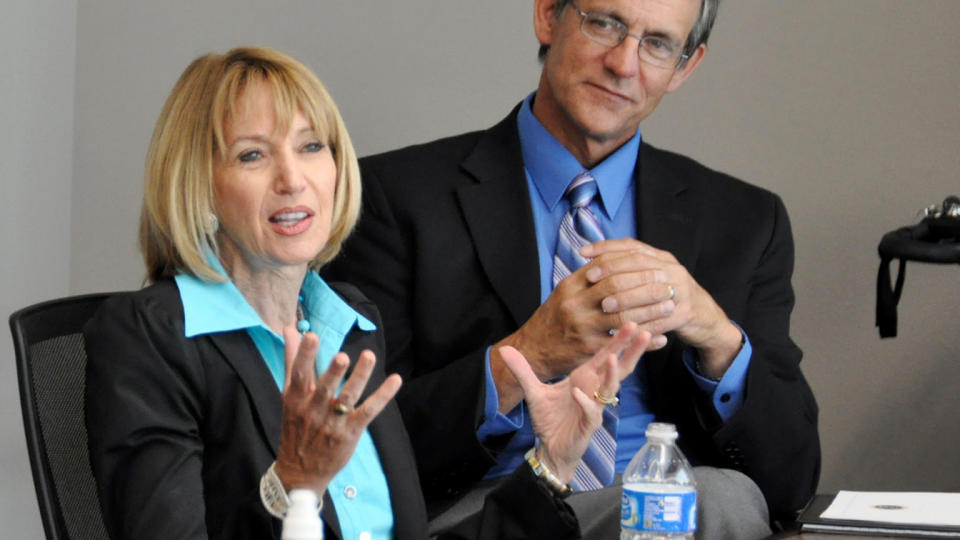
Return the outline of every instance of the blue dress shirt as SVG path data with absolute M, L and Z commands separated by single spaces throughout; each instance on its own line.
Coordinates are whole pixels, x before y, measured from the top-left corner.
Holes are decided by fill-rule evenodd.
M 552 276 L 554 254 L 560 223 L 570 204 L 563 199 L 564 191 L 576 175 L 584 171 L 583 165 L 533 116 L 531 108 L 534 94 L 524 99 L 517 121 L 537 240 L 540 268 L 541 302 L 546 301 L 553 289 Z M 590 203 L 590 209 L 597 217 L 606 238 L 636 238 L 634 176 L 641 138 L 640 130 L 616 151 L 589 171 L 598 183 L 598 196 Z M 521 462 L 523 453 L 534 444 L 535 438 L 522 404 L 506 415 L 499 413 L 497 393 L 490 369 L 488 348 L 485 417 L 477 433 L 480 438 L 517 431 L 495 466 L 487 473 L 488 478 L 508 474 Z M 644 390 L 646 383 L 641 359 L 636 370 L 622 382 L 619 396 L 621 400 L 617 450 L 616 472 L 622 473 L 633 456 L 644 443 L 646 425 L 655 420 L 645 401 Z M 696 351 L 688 347 L 684 352 L 684 361 L 699 388 L 713 398 L 712 403 L 723 420 L 728 420 L 738 411 L 743 400 L 746 374 L 752 352 L 751 342 L 745 337 L 744 345 L 719 383 L 696 374 Z
M 284 339 L 266 325 L 232 282 L 209 283 L 183 273 L 175 278 L 184 308 L 186 338 L 213 333 L 246 330 L 270 371 L 279 391 L 282 391 L 285 376 Z M 363 431 L 354 454 L 344 468 L 331 480 L 328 491 L 335 507 L 344 539 L 359 539 L 365 531 L 373 539 L 393 539 L 393 516 L 388 484 L 376 449 L 368 430 Z M 303 310 L 313 330 L 321 340 L 316 359 L 317 373 L 325 371 L 341 348 L 347 334 L 355 327 L 361 331 L 375 331 L 377 326 L 348 306 L 314 271 L 308 271 L 301 289 Z M 218 258 L 208 255 L 208 261 L 215 270 L 226 276 Z

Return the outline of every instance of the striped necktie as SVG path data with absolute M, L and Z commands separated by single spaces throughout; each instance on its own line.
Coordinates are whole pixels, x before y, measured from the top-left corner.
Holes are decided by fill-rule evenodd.
M 570 203 L 570 208 L 561 221 L 554 260 L 553 279 L 554 288 L 562 280 L 589 261 L 577 252 L 582 246 L 605 239 L 598 220 L 588 206 L 597 194 L 598 190 L 596 182 L 589 172 L 583 172 L 573 179 L 564 196 Z M 619 405 L 608 405 L 604 408 L 602 426 L 596 431 L 582 459 L 577 468 L 571 484 L 578 492 L 598 489 L 613 484 L 616 450 L 616 440 L 619 412 Z

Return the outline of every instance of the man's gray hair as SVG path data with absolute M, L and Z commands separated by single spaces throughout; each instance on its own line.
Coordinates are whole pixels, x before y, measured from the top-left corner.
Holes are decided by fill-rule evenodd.
M 720 0 L 702 0 L 700 14 L 685 42 L 683 50 L 683 54 L 688 57 L 692 55 L 700 45 L 706 44 L 708 40 L 717 15 Z M 572 0 L 556 0 L 555 5 L 555 12 L 558 18 L 562 15 L 563 11 Z M 541 61 L 545 59 L 549 46 L 545 45 L 541 45 L 538 56 Z M 683 67 L 685 60 L 680 63 L 678 67 Z

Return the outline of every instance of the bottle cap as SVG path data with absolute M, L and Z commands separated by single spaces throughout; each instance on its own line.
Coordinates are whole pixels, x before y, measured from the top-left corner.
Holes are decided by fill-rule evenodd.
M 677 439 L 678 435 L 675 425 L 670 423 L 653 422 L 647 425 L 645 434 L 648 439 L 654 438 L 668 440 L 672 441 Z
M 282 540 L 320 540 L 323 536 L 323 526 L 318 514 L 318 496 L 313 490 L 305 489 L 293 489 L 288 494 L 291 504 L 283 523 Z

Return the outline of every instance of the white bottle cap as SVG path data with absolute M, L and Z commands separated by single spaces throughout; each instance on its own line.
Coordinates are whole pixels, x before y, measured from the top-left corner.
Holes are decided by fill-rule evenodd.
M 282 540 L 323 540 L 323 525 L 318 512 L 318 499 L 316 494 L 313 490 L 305 489 L 294 489 L 289 492 L 290 506 L 287 514 L 283 521 Z
M 677 439 L 678 435 L 675 425 L 670 423 L 653 422 L 648 424 L 646 430 L 645 434 L 648 439 L 654 438 L 664 440 L 668 440 L 672 441 Z

